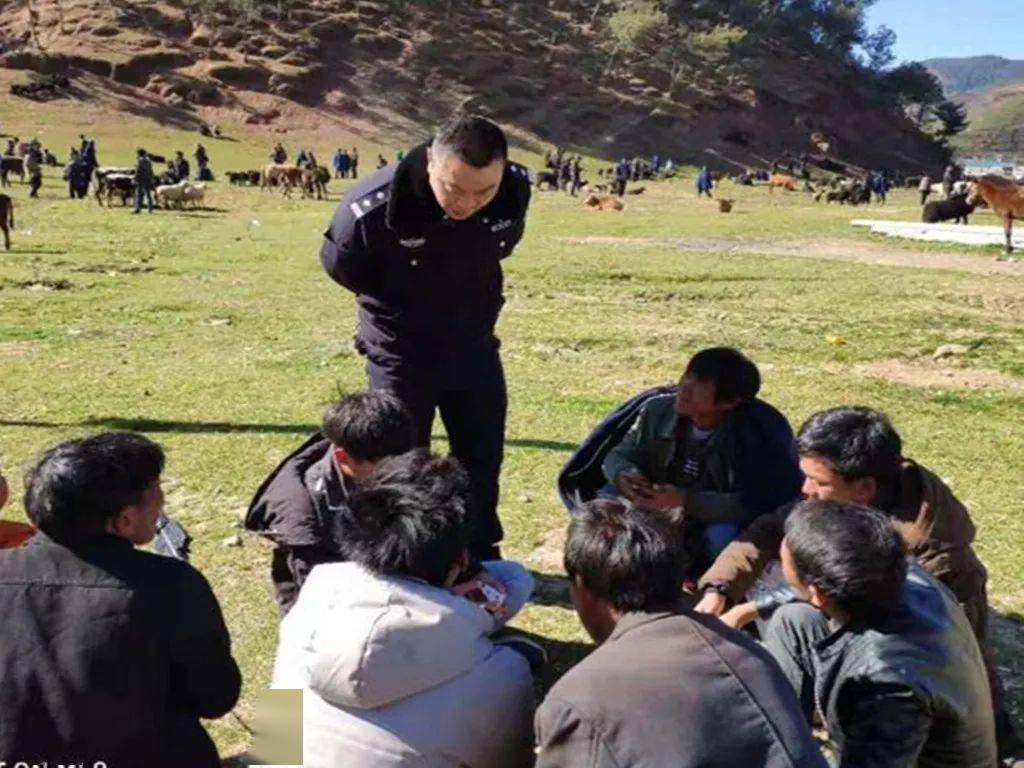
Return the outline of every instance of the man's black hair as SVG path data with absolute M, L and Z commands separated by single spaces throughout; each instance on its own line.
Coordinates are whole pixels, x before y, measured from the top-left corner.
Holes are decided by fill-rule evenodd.
M 508 157 L 508 147 L 507 140 L 501 128 L 491 121 L 479 116 L 458 112 L 448 119 L 440 128 L 434 137 L 432 146 L 435 152 L 452 152 L 458 155 L 461 160 L 476 168 L 483 168 L 498 160 L 505 161 Z
M 700 381 L 713 381 L 715 388 L 715 402 L 723 402 L 737 400 L 747 403 L 755 398 L 760 389 L 761 379 L 757 366 L 739 351 L 728 347 L 716 347 L 702 350 L 693 356 L 688 363 L 685 373 L 692 374 Z
M 385 457 L 404 453 L 412 449 L 415 443 L 415 435 L 413 421 L 407 409 L 395 395 L 386 391 L 370 391 L 345 395 L 327 409 L 322 420 L 322 433 L 336 446 L 342 448 L 357 460 L 376 461 Z
M 683 562 L 674 536 L 663 518 L 613 499 L 599 498 L 586 503 L 574 510 L 565 547 L 564 567 L 571 580 L 580 577 L 584 586 L 595 596 L 608 602 L 619 612 L 670 610 L 679 600 L 683 578 Z
M 107 523 L 126 507 L 140 504 L 144 492 L 162 474 L 165 458 L 160 446 L 142 435 L 124 432 L 113 432 L 65 442 L 45 451 L 26 476 L 24 503 L 29 517 L 36 526 L 53 539 L 71 544 L 100 536 L 105 532 Z
M 842 406 L 813 414 L 801 427 L 797 436 L 797 446 L 800 456 L 812 456 L 827 461 L 840 475 L 849 480 L 872 477 L 882 484 L 892 481 L 899 473 L 902 461 L 902 440 L 886 416 L 879 411 L 859 406 Z
M 401 455 L 386 458 L 377 465 L 368 480 L 348 497 L 348 513 L 338 517 L 336 536 L 345 557 L 374 573 L 386 576 L 407 576 L 421 579 L 436 586 L 443 586 L 447 576 L 467 551 L 469 536 L 470 487 L 467 474 L 455 458 L 435 456 L 422 448 Z
M 888 516 L 878 510 L 848 502 L 809 500 L 798 504 L 787 518 L 785 528 L 786 542 L 799 578 L 805 585 L 817 587 L 834 605 L 850 615 L 852 620 L 873 623 L 885 617 L 897 607 L 907 571 L 906 547 L 903 540 Z

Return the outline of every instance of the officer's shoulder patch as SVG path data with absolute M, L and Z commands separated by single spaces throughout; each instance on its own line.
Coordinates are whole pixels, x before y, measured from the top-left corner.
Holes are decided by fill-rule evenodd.
M 365 194 L 357 198 L 350 203 L 349 208 L 356 219 L 360 219 L 367 214 L 372 211 L 379 208 L 387 203 L 390 195 L 390 185 L 384 185 Z
M 507 171 L 515 177 L 517 177 L 528 184 L 530 183 L 530 172 L 526 167 L 514 162 L 509 162 L 507 165 Z

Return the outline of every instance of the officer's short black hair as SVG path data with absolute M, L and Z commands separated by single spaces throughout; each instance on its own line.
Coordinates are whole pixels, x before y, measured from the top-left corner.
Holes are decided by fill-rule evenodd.
M 461 160 L 476 168 L 483 168 L 498 160 L 505 161 L 508 157 L 508 147 L 507 140 L 501 128 L 491 121 L 480 116 L 457 112 L 442 125 L 433 139 L 432 150 L 437 154 L 448 152 L 457 154 Z
M 679 599 L 683 577 L 683 559 L 678 548 L 678 537 L 671 532 L 663 516 L 648 512 L 614 499 L 600 498 L 588 502 L 574 510 L 565 547 L 564 567 L 571 580 L 579 577 L 585 587 L 595 596 L 609 603 L 619 612 L 636 611 L 656 611 L 670 609 Z
M 137 151 L 137 155 L 140 157 L 144 156 L 147 154 L 146 150 L 142 148 L 138 148 Z
M 798 504 L 786 519 L 785 538 L 798 578 L 804 585 L 817 587 L 836 606 L 856 620 L 874 622 L 891 613 L 898 606 L 907 571 L 906 547 L 903 540 L 888 516 L 877 510 L 848 502 L 809 500 Z
M 332 444 L 343 449 L 355 459 L 365 461 L 376 461 L 386 457 L 404 453 L 412 449 L 415 443 L 414 427 L 411 415 L 401 401 L 392 393 L 385 391 L 371 391 L 344 395 L 327 409 L 322 419 L 322 432 Z
M 716 402 L 725 402 L 735 400 L 746 402 L 754 399 L 760 390 L 761 380 L 758 368 L 751 360 L 735 349 L 727 347 L 716 347 L 702 350 L 693 356 L 686 367 L 685 374 L 693 374 L 699 381 L 712 381 L 715 389 L 714 398 Z
M 55 540 L 71 543 L 97 537 L 105 532 L 107 523 L 126 507 L 140 504 L 144 492 L 162 474 L 165 458 L 160 446 L 142 435 L 125 432 L 112 432 L 64 442 L 45 451 L 26 475 L 24 503 L 29 517 L 38 528 Z
M 827 461 L 836 472 L 848 480 L 871 477 L 881 484 L 891 481 L 899 474 L 902 462 L 902 443 L 900 437 L 884 413 L 863 406 L 841 406 L 813 414 L 801 427 L 796 438 L 798 454 Z
M 407 576 L 421 579 L 435 586 L 443 586 L 447 576 L 467 551 L 469 536 L 470 487 L 467 474 L 455 458 L 435 456 L 424 448 L 385 459 L 378 464 L 367 481 L 348 497 L 348 513 L 337 517 L 336 538 L 343 556 L 374 573 L 385 576 Z

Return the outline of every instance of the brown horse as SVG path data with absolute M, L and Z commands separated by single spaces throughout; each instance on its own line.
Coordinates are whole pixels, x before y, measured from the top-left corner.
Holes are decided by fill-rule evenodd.
M 967 203 L 972 206 L 983 200 L 1003 221 L 1005 237 L 1005 255 L 1013 254 L 1012 231 L 1014 218 L 1024 219 L 1024 188 L 1002 177 L 991 175 L 987 175 L 970 181 Z

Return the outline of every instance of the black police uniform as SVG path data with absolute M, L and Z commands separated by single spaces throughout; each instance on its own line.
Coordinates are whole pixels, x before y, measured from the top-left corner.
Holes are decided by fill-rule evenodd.
M 508 162 L 495 199 L 465 222 L 448 219 L 430 189 L 426 167 L 427 144 L 412 150 L 400 163 L 383 168 L 348 190 L 336 212 L 321 249 L 321 262 L 332 279 L 357 294 L 358 316 L 357 348 L 367 357 L 367 370 L 371 388 L 392 390 L 409 408 L 415 420 L 419 445 L 428 446 L 435 410 L 439 411 L 449 436 L 451 451 L 469 472 L 475 504 L 471 554 L 484 560 L 503 537 L 497 507 L 507 407 L 506 387 L 494 328 L 504 300 L 501 260 L 508 256 L 522 237 L 531 192 L 528 169 Z

